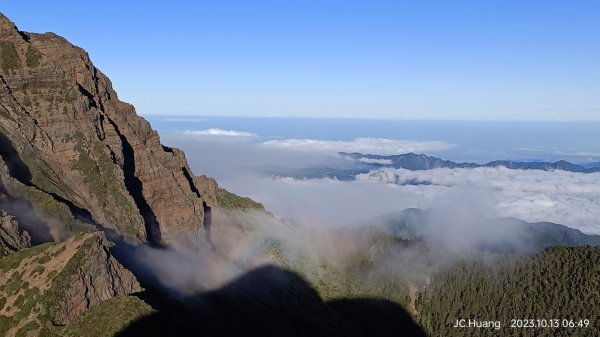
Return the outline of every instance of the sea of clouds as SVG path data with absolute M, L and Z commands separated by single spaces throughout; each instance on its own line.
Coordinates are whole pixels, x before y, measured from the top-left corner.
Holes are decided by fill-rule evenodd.
M 495 208 L 500 216 L 517 218 L 530 222 L 548 221 L 567 225 L 588 233 L 600 234 L 600 173 L 585 174 L 564 171 L 516 170 L 499 167 L 497 168 L 451 169 L 438 169 L 422 171 L 412 171 L 401 169 L 386 169 L 374 170 L 366 174 L 359 174 L 356 178 L 360 181 L 369 181 L 393 185 L 414 190 L 415 194 L 430 200 L 451 190 L 459 189 L 480 191 L 493 202 Z
M 215 177 L 223 187 L 263 203 L 270 211 L 291 222 L 310 222 L 327 225 L 341 226 L 411 207 L 427 208 L 458 190 L 462 193 L 476 193 L 479 199 L 485 198 L 489 214 L 500 217 L 514 217 L 530 222 L 548 221 L 563 224 L 590 234 L 600 234 L 600 173 L 586 174 L 561 171 L 513 170 L 504 168 L 438 169 L 423 171 L 412 171 L 400 169 L 377 169 L 357 176 L 355 181 L 343 182 L 329 179 L 298 180 L 290 178 L 268 178 L 258 173 L 256 168 L 268 165 L 281 165 L 298 168 L 305 167 L 345 165 L 336 153 L 340 151 L 379 154 L 397 154 L 409 152 L 432 154 L 454 147 L 446 142 L 372 138 L 358 138 L 351 140 L 287 139 L 265 139 L 246 131 L 207 129 L 193 132 L 163 134 L 163 140 L 169 145 L 180 147 L 185 151 L 195 174 L 205 174 Z M 471 198 L 465 197 L 463 209 L 468 210 Z
M 567 225 L 587 233 L 600 233 L 600 173 L 586 174 L 561 171 L 513 170 L 504 168 L 438 169 L 423 171 L 384 168 L 357 175 L 355 181 L 340 181 L 333 179 L 296 179 L 288 177 L 266 177 L 256 169 L 264 165 L 282 165 L 292 167 L 314 167 L 318 165 L 350 165 L 349 161 L 336 156 L 337 151 L 385 153 L 402 153 L 410 151 L 433 153 L 451 145 L 407 140 L 356 139 L 349 141 L 298 139 L 265 139 L 246 131 L 218 129 L 204 129 L 197 132 L 160 133 L 165 144 L 182 148 L 195 174 L 207 174 L 216 178 L 221 186 L 233 192 L 261 202 L 274 216 L 259 212 L 226 214 L 215 208 L 212 230 L 216 252 L 201 239 L 195 248 L 173 246 L 167 249 L 158 249 L 143 245 L 133 248 L 129 256 L 153 282 L 182 296 L 217 287 L 259 265 L 276 262 L 266 250 L 272 242 L 278 243 L 282 257 L 300 269 L 304 277 L 312 279 L 322 266 L 338 266 L 351 265 L 374 247 L 362 226 L 372 218 L 414 207 L 432 211 L 424 228 L 426 237 L 439 251 L 425 253 L 417 249 L 390 249 L 368 271 L 369 280 L 386 279 L 400 275 L 419 281 L 428 278 L 432 270 L 476 250 L 482 243 L 491 244 L 516 243 L 522 237 L 516 226 L 501 227 L 491 220 L 501 217 L 515 217 L 529 222 L 548 221 Z M 366 146 L 374 151 L 364 151 Z

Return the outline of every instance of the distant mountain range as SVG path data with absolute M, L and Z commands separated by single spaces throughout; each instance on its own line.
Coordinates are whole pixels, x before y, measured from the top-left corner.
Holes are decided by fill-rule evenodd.
M 342 168 L 326 166 L 320 166 L 304 168 L 297 168 L 273 165 L 260 168 L 261 172 L 269 176 L 282 177 L 289 177 L 297 179 L 312 179 L 329 178 L 344 181 L 354 180 L 356 175 L 366 173 L 374 169 L 389 168 L 404 169 L 414 171 L 444 168 L 458 168 L 505 167 L 509 169 L 553 171 L 557 170 L 581 173 L 589 173 L 600 172 L 600 163 L 591 163 L 583 165 L 574 164 L 563 160 L 555 162 L 524 162 L 505 160 L 492 161 L 486 164 L 468 163 L 460 163 L 422 154 L 411 153 L 385 156 L 368 154 L 339 152 L 340 157 L 354 162 L 352 166 L 347 165 Z
M 471 228 L 460 228 L 468 233 L 454 234 L 457 229 L 440 220 L 444 217 L 434 211 L 410 208 L 401 211 L 372 218 L 362 223 L 369 225 L 368 228 L 378 228 L 384 233 L 398 239 L 408 241 L 431 241 L 438 245 L 442 242 L 469 241 L 476 242 L 478 250 L 499 253 L 510 253 L 527 254 L 539 252 L 550 246 L 600 246 L 600 235 L 585 234 L 579 230 L 559 224 L 547 222 L 530 223 L 516 218 L 481 219 L 481 224 L 475 222 Z
M 581 166 L 587 169 L 592 169 L 596 168 L 596 169 L 600 168 L 600 162 L 592 162 L 590 163 L 582 164 Z
M 503 160 L 498 160 L 490 162 L 486 164 L 466 163 L 459 163 L 421 154 L 410 153 L 398 155 L 392 155 L 386 156 L 356 153 L 351 153 L 339 152 L 341 157 L 381 167 L 386 167 L 401 168 L 411 170 L 426 170 L 438 168 L 467 168 L 490 167 L 505 167 L 511 169 L 534 170 L 543 170 L 547 171 L 558 170 L 585 173 L 600 172 L 600 167 L 592 166 L 585 167 L 581 165 L 577 165 L 563 160 L 555 162 L 522 162 Z

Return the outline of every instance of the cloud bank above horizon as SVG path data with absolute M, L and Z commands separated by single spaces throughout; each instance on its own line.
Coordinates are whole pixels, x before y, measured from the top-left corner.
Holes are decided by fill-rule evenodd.
M 541 222 L 546 221 L 558 223 L 582 230 L 583 232 L 600 234 L 600 177 L 600 173 L 577 173 L 558 170 L 553 171 L 531 170 L 517 170 L 499 167 L 495 168 L 453 169 L 438 169 L 419 171 L 412 171 L 401 169 L 381 169 L 357 175 L 358 180 L 382 183 L 415 190 L 419 194 L 428 199 L 452 190 L 480 190 L 491 199 L 498 214 L 504 217 L 514 217 L 531 222 Z
M 249 138 L 258 137 L 258 135 L 254 133 L 244 131 L 228 130 L 221 129 L 217 128 L 210 128 L 203 130 L 188 130 L 184 131 L 185 135 L 193 136 L 214 137 L 234 137 Z
M 361 137 L 349 141 L 339 140 L 303 139 L 293 139 L 271 140 L 263 142 L 262 146 L 291 150 L 302 151 L 315 151 L 328 153 L 351 152 L 372 153 L 385 155 L 386 154 L 398 154 L 412 152 L 438 152 L 447 150 L 453 148 L 454 146 L 445 142 L 439 141 L 420 141 L 382 138 L 359 138 Z
M 342 161 L 335 155 L 338 151 L 370 153 L 374 147 L 381 151 L 409 151 L 424 152 L 444 149 L 452 145 L 442 142 L 416 142 L 400 140 L 391 141 L 372 138 L 358 138 L 348 141 L 334 141 L 307 139 L 284 139 L 238 138 L 245 141 L 227 142 L 228 137 L 193 137 L 181 135 L 169 139 L 176 145 L 183 148 L 195 172 L 212 175 L 218 180 L 220 185 L 238 194 L 250 197 L 264 204 L 270 211 L 292 222 L 311 222 L 317 224 L 339 226 L 412 207 L 427 208 L 448 193 L 459 190 L 477 193 L 479 198 L 485 197 L 492 206 L 486 211 L 499 217 L 514 217 L 530 222 L 548 221 L 563 224 L 590 233 L 600 233 L 600 173 L 584 174 L 561 171 L 513 170 L 502 168 L 453 169 L 439 169 L 424 171 L 411 171 L 399 169 L 381 169 L 357 176 L 357 181 L 345 182 L 328 179 L 310 180 L 295 180 L 291 178 L 268 179 L 256 173 L 256 168 L 266 165 L 283 165 L 296 168 L 316 167 Z M 461 201 L 465 210 L 476 207 L 468 204 L 471 197 Z
M 413 140 L 365 137 L 358 137 L 352 140 L 338 140 L 299 138 L 273 139 L 262 141 L 259 145 L 265 148 L 279 149 L 289 151 L 312 152 L 317 152 L 327 154 L 336 154 L 339 152 L 355 152 L 386 155 L 407 153 L 412 152 L 425 153 L 446 151 L 456 146 L 443 141 L 431 140 Z M 204 137 L 227 138 L 261 138 L 258 134 L 252 132 L 237 130 L 227 130 L 219 128 L 210 128 L 201 130 L 186 130 L 182 133 L 187 136 Z M 374 161 L 362 161 L 366 162 L 375 162 Z

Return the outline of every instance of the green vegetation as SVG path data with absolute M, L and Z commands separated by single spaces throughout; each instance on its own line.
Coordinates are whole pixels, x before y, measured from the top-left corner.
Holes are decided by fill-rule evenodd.
M 57 271 L 55 270 L 53 270 L 49 272 L 48 275 L 48 280 L 52 280 L 57 274 Z
M 0 316 L 0 335 L 3 336 L 4 336 L 9 329 L 12 328 L 15 322 L 9 317 L 1 315 Z
M 24 270 L 19 274 L 13 271 L 9 277 L 9 281 L 0 289 L 5 297 L 16 296 L 14 302 L 14 307 L 18 309 L 12 317 L 8 318 L 14 326 L 17 322 L 21 322 L 29 317 L 37 317 L 31 314 L 36 310 L 36 305 L 41 304 L 43 309 L 37 319 L 42 319 L 45 317 L 50 323 L 52 314 L 65 293 L 69 288 L 74 277 L 77 277 L 79 268 L 84 264 L 85 258 L 96 242 L 99 238 L 95 236 L 89 238 L 83 242 L 74 256 L 69 260 L 64 268 L 58 274 L 55 272 L 49 274 L 47 278 L 51 285 L 49 289 L 43 293 L 36 287 L 31 287 L 27 282 L 23 282 L 21 278 L 25 271 Z M 19 267 L 23 258 L 32 258 L 34 264 L 44 264 L 61 252 L 64 248 L 53 254 L 49 254 L 46 250 L 51 246 L 57 244 L 49 243 L 24 250 L 15 253 L 6 258 L 0 260 L 0 265 L 3 269 L 8 270 Z M 45 270 L 44 266 L 38 265 L 29 273 L 33 275 L 42 274 Z M 44 332 L 47 336 L 51 336 L 54 332 L 42 327 L 40 334 Z M 25 334 L 30 331 L 36 330 L 40 327 L 32 330 L 22 330 Z M 6 298 L 1 305 L 5 306 Z
M 47 255 L 45 255 L 37 259 L 37 262 L 40 264 L 44 264 L 50 261 L 51 259 L 51 257 Z
M 28 96 L 25 96 L 24 100 L 23 101 L 23 105 L 26 107 L 31 107 L 32 104 Z
M 4 117 L 5 118 L 10 118 L 10 114 L 8 112 L 4 107 L 0 107 L 0 116 Z
M 429 284 L 416 300 L 417 320 L 431 336 L 598 336 L 600 331 L 595 319 L 600 316 L 600 308 L 595 304 L 600 303 L 600 248 L 586 247 L 569 248 L 555 247 L 533 256 L 500 256 L 484 261 L 477 259 L 464 260 L 437 272 Z M 95 337 L 109 337 L 137 319 L 153 312 L 152 308 L 137 297 L 123 296 L 104 301 L 86 311 L 66 327 L 55 327 L 50 324 L 55 309 L 81 268 L 85 268 L 90 249 L 95 249 L 98 237 L 93 236 L 85 240 L 60 273 L 49 276 L 50 289 L 44 293 L 24 282 L 15 271 L 1 291 L 16 296 L 14 307 L 19 309 L 12 318 L 0 316 L 0 336 L 15 324 L 34 317 L 34 319 L 20 329 L 18 333 L 25 336 L 36 331 L 38 336 Z M 409 302 L 409 284 L 402 276 L 374 278 L 369 273 L 377 262 L 360 254 L 336 264 L 325 262 L 312 266 L 301 256 L 292 261 L 288 260 L 281 242 L 271 240 L 265 243 L 265 251 L 278 263 L 303 275 L 324 300 L 343 298 L 386 298 L 407 307 Z M 530 319 L 590 319 L 592 323 L 588 328 L 511 329 L 508 325 L 513 318 Z M 504 327 L 499 331 L 492 329 L 456 329 L 451 326 L 456 318 L 475 318 L 484 320 L 501 320 Z M 0 265 L 18 267 L 23 258 L 31 256 L 33 263 L 38 263 L 48 256 L 56 257 L 56 253 L 50 254 L 44 249 L 33 248 L 14 253 L 21 258 L 15 261 L 8 258 L 0 259 Z M 6 299 L 0 298 L 0 309 L 6 305 Z M 43 272 L 38 265 L 31 273 Z M 38 303 L 43 310 L 36 313 Z M 400 244 L 386 242 L 380 244 Z
M 43 274 L 45 271 L 46 270 L 45 267 L 41 266 L 37 266 L 35 269 L 30 272 L 30 276 L 35 276 L 37 274 Z
M 66 237 L 71 234 L 90 230 L 88 226 L 78 221 L 73 218 L 69 209 L 66 205 L 56 200 L 50 195 L 34 188 L 23 186 L 20 192 L 34 205 L 36 209 L 40 209 L 43 214 L 52 214 L 52 217 L 57 221 L 55 223 L 62 225 L 60 234 L 62 237 Z
M 264 206 L 261 204 L 249 198 L 245 197 L 241 197 L 228 191 L 224 189 L 219 189 L 217 193 L 217 201 L 220 206 L 227 209 L 253 210 L 264 210 Z
M 12 318 L 17 321 L 20 321 L 30 316 L 38 301 L 39 295 L 39 289 L 35 287 L 30 288 L 24 285 L 23 287 L 24 293 L 19 295 L 15 301 L 15 305 L 19 311 Z
M 26 147 L 15 149 L 18 151 L 20 159 L 25 163 L 31 174 L 33 183 L 40 189 L 46 192 L 54 193 L 66 199 L 65 191 L 69 191 L 68 187 L 60 181 L 51 168 L 42 160 L 38 156 L 34 151 Z
M 21 280 L 20 277 L 13 275 L 11 281 L 4 286 L 2 290 L 4 294 L 2 298 L 0 298 L 0 309 L 5 305 L 8 297 L 18 294 L 14 301 L 14 306 L 18 311 L 11 317 L 0 316 L 0 335 L 6 332 L 9 328 L 14 326 L 31 316 L 31 314 L 37 304 L 39 296 L 39 289 L 35 287 L 30 288 L 28 283 Z M 32 324 L 27 324 L 16 335 L 26 336 L 29 331 L 37 330 L 35 329 Z
M 600 336 L 600 326 L 597 320 L 600 315 L 600 265 L 600 247 L 580 247 L 574 248 L 556 247 L 531 257 L 520 257 L 494 264 L 473 261 L 460 263 L 438 274 L 424 293 L 420 297 L 417 304 L 421 313 L 419 319 L 422 326 L 433 336 L 572 336 Z M 510 328 L 510 319 L 590 319 L 593 323 L 587 328 Z M 483 320 L 500 320 L 503 327 L 499 332 L 493 329 L 456 329 L 451 326 L 457 318 L 475 318 Z
M 324 300 L 332 300 L 346 298 L 383 298 L 407 306 L 410 300 L 407 281 L 399 277 L 393 277 L 393 276 L 371 279 L 367 277 L 369 266 L 364 265 L 344 268 L 335 266 L 320 265 L 312 272 L 307 275 L 308 281 L 315 289 Z
M 31 321 L 24 326 L 16 333 L 15 337 L 27 337 L 29 332 L 34 331 L 39 329 L 40 327 L 38 323 L 34 321 Z
M 27 50 L 26 53 L 26 62 L 27 66 L 31 68 L 36 67 L 40 64 L 40 61 L 42 57 L 42 54 L 35 48 L 30 45 L 29 45 Z
M 96 236 L 91 236 L 81 243 L 76 253 L 59 273 L 53 272 L 47 275 L 47 282 L 51 282 L 49 289 L 44 292 L 22 280 L 25 270 L 19 273 L 15 270 L 9 275 L 8 282 L 0 287 L 0 310 L 4 308 L 9 298 L 14 298 L 13 308 L 18 309 L 12 317 L 0 316 L 0 336 L 4 336 L 8 330 L 26 322 L 16 333 L 17 336 L 58 337 L 92 337 L 112 336 L 137 318 L 147 315 L 153 312 L 152 308 L 137 297 L 129 296 L 123 296 L 104 301 L 86 311 L 70 324 L 64 327 L 57 327 L 52 324 L 53 316 L 57 305 L 64 297 L 74 278 L 78 277 L 80 268 L 86 268 L 86 259 L 100 238 Z M 18 252 L 12 255 L 10 261 L 0 260 L 3 267 L 18 268 L 24 269 L 20 262 L 25 258 L 31 258 L 34 266 L 49 257 L 56 257 L 60 252 L 64 252 L 64 247 L 51 254 L 46 251 L 48 247 L 55 244 L 45 244 L 42 248 L 36 247 Z M 38 265 L 29 273 L 34 275 L 43 273 L 45 267 Z M 80 238 L 82 234 L 76 234 L 75 239 Z
M 18 68 L 20 65 L 20 61 L 18 53 L 13 43 L 6 41 L 0 41 L 0 57 L 3 59 L 1 64 L 2 68 L 5 73 L 9 73 L 13 70 Z
M 28 200 L 35 209 L 41 211 L 42 214 L 51 214 L 56 224 L 60 224 L 64 227 L 59 230 L 61 235 L 65 237 L 72 233 L 84 232 L 90 230 L 88 226 L 74 219 L 68 206 L 56 200 L 50 193 L 57 195 L 67 200 L 70 199 L 68 195 L 73 193 L 72 190 L 59 179 L 51 168 L 42 160 L 36 157 L 36 154 L 26 147 L 17 149 L 20 158 L 30 171 L 31 175 L 31 181 L 36 187 L 32 187 L 20 184 L 15 186 L 19 193 Z M 0 126 L 0 133 L 4 131 Z
M 66 246 L 63 245 L 62 247 L 55 252 L 51 254 L 52 259 L 53 258 L 61 254 L 66 250 Z
M 18 291 L 19 291 L 20 288 L 23 282 L 21 278 L 17 275 L 15 276 L 13 275 L 9 282 L 5 284 L 2 290 L 6 295 L 10 295 Z
M 600 336 L 600 327 L 596 323 L 600 313 L 600 307 L 595 304 L 600 302 L 600 247 L 555 247 L 533 256 L 498 255 L 492 258 L 471 257 L 434 273 L 430 284 L 423 288 L 424 283 L 413 284 L 400 274 L 386 274 L 381 277 L 368 277 L 377 264 L 377 257 L 372 261 L 360 256 L 336 263 L 326 262 L 312 266 L 303 257 L 294 257 L 293 261 L 288 260 L 281 244 L 275 241 L 265 243 L 265 251 L 275 262 L 304 276 L 324 300 L 364 297 L 388 299 L 414 311 L 418 322 L 430 336 L 442 337 L 465 336 Z M 528 328 L 510 328 L 510 319 L 565 319 L 589 319 L 591 323 L 589 328 Z M 503 330 L 487 329 L 457 329 L 453 327 L 455 320 L 474 318 L 481 320 L 501 320 Z M 406 245 L 406 242 L 390 242 L 378 240 L 378 244 Z
M 72 282 L 78 275 L 78 271 L 84 264 L 86 256 L 88 256 L 89 252 L 92 248 L 99 238 L 94 236 L 89 238 L 83 242 L 77 251 L 67 263 L 60 273 L 53 278 L 51 287 L 44 293 L 44 297 L 41 301 L 46 309 L 46 314 L 51 321 L 52 319 L 52 314 L 59 303 L 69 289 Z
M 84 176 L 84 180 L 86 184 L 90 186 L 92 190 L 101 201 L 105 200 L 107 191 L 103 181 L 103 178 L 101 174 L 100 169 L 96 162 L 92 159 L 91 159 L 86 151 L 80 147 L 76 148 L 79 153 L 78 159 L 74 162 L 72 168 L 81 172 Z
M 60 337 L 60 335 L 59 335 L 52 330 L 51 327 L 44 326 L 43 325 L 41 329 L 38 333 L 38 336 L 36 337 Z
M 43 252 L 48 248 L 54 244 L 52 243 L 48 243 L 40 245 L 30 248 L 21 250 L 0 259 L 0 270 L 7 272 L 13 268 L 19 266 L 23 259 L 39 254 Z
M 72 87 L 70 86 L 65 88 L 63 92 L 64 101 L 68 103 L 74 103 L 77 97 L 77 93 L 75 89 Z
M 384 298 L 406 306 L 410 301 L 409 297 L 408 282 L 400 277 L 389 275 L 385 277 L 372 278 L 368 277 L 369 271 L 374 269 L 373 261 L 369 261 L 362 256 L 357 256 L 340 263 L 322 262 L 314 266 L 304 256 L 293 256 L 294 260 L 287 259 L 282 247 L 282 243 L 275 240 L 269 240 L 265 245 L 265 253 L 272 258 L 274 262 L 305 277 L 308 282 L 325 301 L 346 298 Z
M 110 337 L 112 336 L 133 321 L 144 316 L 151 314 L 153 311 L 151 307 L 137 297 L 129 296 L 120 296 L 104 301 L 86 311 L 65 328 L 64 336 L 75 337 Z
M 117 185 L 117 180 L 114 174 L 114 169 L 115 165 L 105 152 L 102 144 L 95 140 L 90 150 L 81 133 L 77 132 L 71 137 L 76 141 L 76 149 L 79 154 L 78 159 L 72 164 L 72 168 L 81 172 L 84 177 L 84 181 L 90 188 L 109 217 L 113 217 L 113 223 L 120 225 L 123 233 L 136 234 L 141 223 L 136 224 L 132 219 L 136 219 L 137 211 L 135 211 L 128 199 L 120 192 L 123 188 Z M 109 205 L 117 205 L 122 210 L 119 212 L 111 211 Z
M 27 166 L 30 171 L 32 178 L 32 183 L 39 188 L 21 186 L 20 193 L 28 199 L 31 204 L 44 213 L 52 215 L 56 222 L 64 226 L 62 232 L 73 233 L 83 232 L 89 228 L 73 218 L 68 207 L 54 198 L 48 193 L 53 193 L 68 200 L 69 187 L 62 183 L 60 179 L 56 177 L 52 169 L 45 163 L 37 158 L 35 154 L 25 148 L 19 151 L 20 158 Z

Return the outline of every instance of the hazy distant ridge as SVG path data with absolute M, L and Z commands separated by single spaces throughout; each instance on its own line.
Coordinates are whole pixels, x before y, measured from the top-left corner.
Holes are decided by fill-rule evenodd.
M 426 170 L 438 168 L 468 168 L 491 167 L 505 167 L 511 169 L 534 170 L 542 170 L 546 171 L 559 170 L 582 173 L 600 172 L 600 167 L 591 167 L 587 168 L 583 166 L 574 164 L 563 160 L 555 162 L 522 162 L 503 160 L 492 161 L 486 164 L 466 163 L 458 163 L 427 155 L 411 153 L 396 155 L 390 155 L 386 156 L 356 153 L 352 153 L 340 152 L 339 155 L 345 158 L 360 161 L 371 160 L 380 162 L 370 164 L 379 167 L 388 167 L 399 168 L 416 171 L 417 170 Z M 388 162 L 384 164 L 381 163 Z
M 342 168 L 326 166 L 321 166 L 298 168 L 274 165 L 260 167 L 262 173 L 270 176 L 283 177 L 289 177 L 297 179 L 311 179 L 330 178 L 345 181 L 355 180 L 356 175 L 367 173 L 373 169 L 386 168 L 404 169 L 412 171 L 418 171 L 445 168 L 453 169 L 458 168 L 490 168 L 505 167 L 509 169 L 552 171 L 556 170 L 580 173 L 589 173 L 600 172 L 600 167 L 595 165 L 585 166 L 574 164 L 563 160 L 555 162 L 523 162 L 504 160 L 495 160 L 486 164 L 468 163 L 460 163 L 422 154 L 411 153 L 396 155 L 374 155 L 370 154 L 339 152 L 340 157 L 353 161 L 357 163 L 351 167 L 346 166 Z

